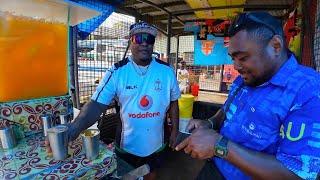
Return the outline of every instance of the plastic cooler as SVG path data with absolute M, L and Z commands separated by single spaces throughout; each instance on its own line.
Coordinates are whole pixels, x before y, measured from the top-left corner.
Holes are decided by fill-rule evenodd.
M 189 94 L 182 94 L 180 99 L 178 100 L 179 110 L 179 131 L 184 133 L 188 133 L 185 130 L 188 124 L 190 119 L 192 118 L 193 106 L 194 100 L 194 96 Z

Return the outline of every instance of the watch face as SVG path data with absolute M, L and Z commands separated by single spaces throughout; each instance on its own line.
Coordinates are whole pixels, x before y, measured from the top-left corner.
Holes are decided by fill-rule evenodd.
M 217 148 L 216 153 L 220 155 L 224 155 L 224 151 L 222 149 L 218 149 Z
M 215 152 L 217 156 L 222 157 L 226 156 L 225 155 L 225 150 L 218 148 L 216 148 Z

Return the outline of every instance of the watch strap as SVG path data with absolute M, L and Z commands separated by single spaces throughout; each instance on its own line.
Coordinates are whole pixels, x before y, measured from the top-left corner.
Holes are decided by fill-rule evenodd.
M 221 136 L 216 143 L 214 148 L 215 152 L 215 155 L 219 157 L 224 158 L 227 156 L 228 152 L 228 146 L 227 148 L 228 142 L 229 141 L 226 137 L 222 136 Z
M 221 136 L 221 137 L 218 143 L 219 143 L 219 145 L 227 148 L 228 140 L 225 136 Z

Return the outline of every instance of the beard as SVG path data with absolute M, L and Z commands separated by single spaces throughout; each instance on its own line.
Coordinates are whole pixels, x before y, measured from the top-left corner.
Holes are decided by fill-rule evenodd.
M 245 82 L 246 85 L 250 87 L 256 87 L 261 85 L 269 81 L 270 79 L 271 78 L 264 77 L 262 78 L 254 78 L 254 80 L 250 82 L 247 83 Z
M 247 86 L 254 87 L 260 86 L 261 85 L 267 82 L 272 78 L 275 73 L 275 68 L 274 63 L 273 63 L 269 61 L 269 65 L 268 63 L 260 64 L 260 66 L 257 66 L 253 69 L 247 69 L 239 70 L 238 72 L 241 74 L 245 74 L 246 76 L 247 77 L 242 77 L 245 81 L 244 82 Z M 262 51 L 262 52 L 259 59 L 264 59 L 264 61 L 271 60 L 271 57 L 264 51 Z M 248 80 L 246 82 L 245 78 L 246 79 Z
M 253 82 L 249 85 L 256 87 L 261 85 L 269 81 L 273 76 L 276 72 L 275 71 L 276 61 L 275 63 L 273 59 L 272 61 L 272 57 L 269 55 L 267 47 L 266 47 L 261 51 L 260 58 L 266 60 L 270 61 L 266 64 L 262 66 L 265 67 L 260 71 L 262 71 L 258 76 L 254 77 L 253 78 Z
M 140 60 L 143 62 L 147 62 L 151 61 L 152 57 L 147 57 L 149 58 L 141 58 Z

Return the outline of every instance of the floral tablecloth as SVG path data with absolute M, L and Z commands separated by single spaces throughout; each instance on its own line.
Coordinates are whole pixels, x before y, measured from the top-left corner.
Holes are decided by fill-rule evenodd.
M 69 102 L 70 96 L 66 95 L 67 96 L 52 97 L 37 99 L 13 102 L 1 103 L 0 101 L 0 127 L 7 126 L 13 122 L 20 124 L 14 128 L 16 136 L 20 139 L 31 134 L 34 134 L 42 131 L 42 124 L 40 116 L 44 114 L 48 114 L 52 116 L 56 122 L 59 118 L 59 114 L 68 112 L 68 108 L 70 108 Z
M 85 158 L 85 154 L 82 150 L 82 143 L 80 138 L 69 144 L 68 151 L 69 157 L 63 161 L 57 161 L 47 154 L 46 147 L 44 143 L 44 138 L 42 132 L 23 139 L 19 141 L 18 145 L 14 148 L 10 150 L 0 150 L 0 179 L 73 179 L 98 179 L 114 172 L 116 168 L 116 159 L 113 152 L 113 147 L 106 145 L 101 142 L 99 155 L 96 160 L 91 161 Z

